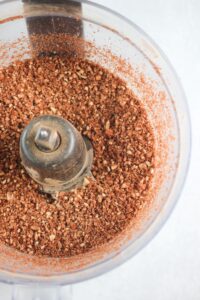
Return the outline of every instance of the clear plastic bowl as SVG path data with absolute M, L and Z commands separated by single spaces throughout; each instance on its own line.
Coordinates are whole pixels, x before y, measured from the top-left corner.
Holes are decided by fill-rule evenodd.
M 86 1 L 74 4 L 25 4 L 20 1 L 4 1 L 0 3 L 0 67 L 12 62 L 12 53 L 22 50 L 15 43 L 16 49 L 9 46 L 24 34 L 30 44 L 31 28 L 39 29 L 38 17 L 43 19 L 43 28 L 52 33 L 52 25 L 56 33 L 60 20 L 71 24 L 71 28 L 75 27 L 86 41 L 91 42 L 100 50 L 96 54 L 87 52 L 87 58 L 102 64 L 111 71 L 117 72 L 120 77 L 124 79 L 131 89 L 137 94 L 147 111 L 149 119 L 154 129 L 156 140 L 157 165 L 154 175 L 154 200 L 151 208 L 138 229 L 129 232 L 128 236 L 121 237 L 121 241 L 115 241 L 109 245 L 106 252 L 102 254 L 94 253 L 86 255 L 84 259 L 77 257 L 69 264 L 68 259 L 42 258 L 37 260 L 32 257 L 7 248 L 3 245 L 0 246 L 0 280 L 7 283 L 33 285 L 63 285 L 78 282 L 101 274 L 114 268 L 133 256 L 145 246 L 155 235 L 160 229 L 170 214 L 181 192 L 187 172 L 190 155 L 190 125 L 187 106 L 184 93 L 177 77 L 167 58 L 155 43 L 136 25 L 124 17 L 102 6 Z M 50 47 L 54 48 L 57 42 L 55 37 L 55 42 Z M 22 58 L 30 57 L 30 53 Z M 114 54 L 116 59 L 112 59 Z

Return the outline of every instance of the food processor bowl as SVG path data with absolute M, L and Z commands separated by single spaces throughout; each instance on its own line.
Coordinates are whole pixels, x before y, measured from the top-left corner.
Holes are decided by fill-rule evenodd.
M 0 243 L 0 281 L 20 285 L 41 286 L 56 286 L 70 284 L 91 278 L 111 270 L 133 256 L 145 246 L 155 235 L 160 229 L 170 214 L 181 192 L 187 172 L 190 155 L 190 125 L 187 106 L 183 90 L 175 73 L 167 58 L 155 43 L 135 24 L 111 10 L 87 1 L 54 1 L 22 2 L 18 0 L 0 2 L 0 69 L 18 60 L 23 60 L 36 55 L 64 52 L 68 55 L 81 55 L 87 59 L 97 63 L 122 78 L 139 99 L 145 108 L 155 136 L 155 167 L 151 190 L 153 200 L 136 228 L 132 223 L 123 234 L 116 238 L 100 249 L 91 251 L 82 256 L 76 256 L 72 258 L 60 258 L 38 257 L 19 252 Z M 70 38 L 64 42 L 60 40 L 60 35 L 66 35 Z M 45 43 L 45 35 L 51 36 L 49 40 Z

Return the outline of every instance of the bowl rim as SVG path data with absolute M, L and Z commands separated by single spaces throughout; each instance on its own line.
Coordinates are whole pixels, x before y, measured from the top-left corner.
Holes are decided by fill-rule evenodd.
M 85 0 L 73 0 L 73 2 L 82 3 L 106 12 L 120 19 L 132 27 L 159 53 L 159 57 L 174 77 L 174 80 L 180 92 L 182 99 L 182 106 L 187 126 L 185 134 L 187 141 L 187 149 L 185 149 L 185 160 L 182 164 L 182 178 L 178 178 L 179 186 L 173 201 L 172 203 L 165 202 L 165 212 L 163 216 L 159 221 L 157 216 L 146 230 L 150 232 L 144 241 L 144 235 L 138 238 L 143 238 L 143 240 L 135 251 L 129 251 L 132 244 L 128 244 L 126 248 L 122 251 L 124 255 L 121 255 L 119 260 L 114 263 L 111 262 L 112 258 L 108 258 L 94 264 L 78 271 L 55 275 L 46 277 L 38 275 L 15 273 L 14 272 L 1 270 L 0 273 L 0 281 L 5 283 L 16 284 L 14 283 L 27 284 L 33 284 L 38 283 L 45 285 L 51 284 L 52 285 L 64 285 L 84 281 L 101 275 L 115 268 L 134 256 L 146 246 L 148 245 L 150 241 L 154 238 L 164 225 L 172 212 L 181 194 L 188 173 L 191 155 L 191 122 L 188 105 L 184 91 L 179 79 L 172 65 L 166 55 L 151 37 L 132 21 L 115 11 L 100 4 Z M 4 0 L 0 2 L 0 6 L 10 3 L 22 2 L 18 0 Z M 76 277 L 75 279 L 69 278 L 72 274 Z M 59 5 L 59 2 L 55 3 Z

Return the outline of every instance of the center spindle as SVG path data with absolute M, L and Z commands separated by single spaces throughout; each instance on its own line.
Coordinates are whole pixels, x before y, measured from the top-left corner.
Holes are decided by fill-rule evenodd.
M 23 166 L 31 177 L 41 185 L 43 191 L 50 194 L 54 197 L 61 191 L 71 190 L 84 185 L 85 179 L 87 176 L 91 176 L 91 169 L 93 157 L 93 150 L 90 141 L 81 135 L 71 123 L 64 119 L 56 116 L 46 115 L 35 118 L 32 120 L 22 133 L 20 141 L 20 154 Z

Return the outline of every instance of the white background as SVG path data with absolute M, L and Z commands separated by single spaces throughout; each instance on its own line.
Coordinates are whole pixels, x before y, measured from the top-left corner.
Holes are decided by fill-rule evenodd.
M 81 300 L 172 300 L 200 300 L 200 174 L 200 59 L 200 0 L 95 0 L 99 3 L 116 10 L 136 23 L 153 38 L 166 54 L 176 70 L 184 88 L 188 101 L 191 115 L 193 135 L 192 156 L 189 174 L 183 192 L 175 209 L 164 227 L 148 246 L 136 256 L 118 268 L 102 276 L 92 280 L 74 285 L 66 291 L 68 295 L 66 299 Z M 0 287 L 0 300 L 10 299 L 8 289 L 4 286 Z

